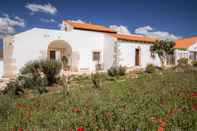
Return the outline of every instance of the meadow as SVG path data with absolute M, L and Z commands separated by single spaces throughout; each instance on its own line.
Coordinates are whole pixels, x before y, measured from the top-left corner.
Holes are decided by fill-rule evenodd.
M 128 75 L 115 77 L 111 77 L 106 74 L 101 74 L 100 79 L 100 86 L 98 87 L 94 85 L 90 76 L 76 76 L 72 78 L 70 94 L 65 94 L 62 88 L 58 88 L 57 90 L 42 94 L 39 94 L 32 90 L 30 98 L 27 94 L 19 97 L 16 96 L 0 95 L 0 129 L 1 131 L 22 129 L 20 130 L 58 130 L 73 131 L 78 128 L 82 128 L 86 131 L 137 131 L 155 131 L 159 128 L 163 128 L 167 131 L 173 131 L 177 130 L 184 131 L 193 131 L 197 130 L 197 98 L 195 97 L 197 90 L 197 72 L 193 71 L 182 72 L 168 71 L 155 73 L 140 73 L 137 78 L 132 78 Z

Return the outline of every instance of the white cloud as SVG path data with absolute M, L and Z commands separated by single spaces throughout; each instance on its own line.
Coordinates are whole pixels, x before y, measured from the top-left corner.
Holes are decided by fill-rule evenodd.
M 137 34 L 140 34 L 151 37 L 164 40 L 164 39 L 175 40 L 181 38 L 180 36 L 176 36 L 175 34 L 163 31 L 160 31 L 156 30 L 149 25 L 146 26 L 137 28 L 136 28 L 134 32 Z
M 78 20 L 71 20 L 71 21 L 79 23 L 88 23 L 80 19 L 76 19 Z
M 46 19 L 42 18 L 39 20 L 45 23 L 56 23 L 56 20 L 52 19 Z
M 25 7 L 30 10 L 31 10 L 32 15 L 33 14 L 37 12 L 47 13 L 53 15 L 57 13 L 57 11 L 56 7 L 50 4 L 51 3 L 40 5 L 42 4 L 38 4 L 28 3 L 30 4 L 26 4 Z
M 131 34 L 131 33 L 126 26 L 120 25 L 121 26 L 115 25 L 110 25 L 110 28 L 116 31 L 121 34 Z
M 25 27 L 25 24 L 24 19 L 21 18 L 17 16 L 13 17 L 15 18 L 10 18 L 10 16 L 6 14 L 5 14 L 1 17 L 0 18 L 0 37 L 1 39 L 4 35 L 9 34 L 15 33 L 15 28 L 18 27 Z

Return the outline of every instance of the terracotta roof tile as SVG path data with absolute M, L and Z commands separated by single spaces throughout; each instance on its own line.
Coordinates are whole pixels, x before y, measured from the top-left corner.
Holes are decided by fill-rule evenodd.
M 143 42 L 150 43 L 154 43 L 155 41 L 155 39 L 154 39 L 140 35 L 134 35 L 130 34 L 132 35 L 117 34 L 109 34 L 112 35 L 114 37 L 115 37 L 120 40 L 131 41 Z
M 74 29 L 88 30 L 91 31 L 103 32 L 108 33 L 117 33 L 117 32 L 111 29 L 101 25 L 94 24 L 84 23 L 76 22 L 69 20 L 64 20 L 64 23 L 67 23 L 71 25 L 71 27 L 72 25 Z
M 197 36 L 192 37 L 188 38 L 187 38 L 176 40 L 176 43 L 175 48 L 187 48 L 191 46 L 192 45 L 197 42 Z

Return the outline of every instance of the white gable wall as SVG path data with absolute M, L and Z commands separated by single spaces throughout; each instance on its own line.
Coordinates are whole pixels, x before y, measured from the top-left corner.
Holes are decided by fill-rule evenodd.
M 92 52 L 96 50 L 103 52 L 104 40 L 104 34 L 100 33 L 86 31 L 74 30 L 67 32 L 66 31 L 52 30 L 34 28 L 34 29 L 31 30 L 23 33 L 18 34 L 14 36 L 14 41 L 13 45 L 14 47 L 12 59 L 15 61 L 14 64 L 16 71 L 15 73 L 18 73 L 20 68 L 24 66 L 24 64 L 30 61 L 30 60 L 34 60 L 47 57 L 47 50 L 48 46 L 52 41 L 57 40 L 65 40 L 72 48 L 72 52 L 78 53 L 79 55 L 79 69 L 88 69 L 91 71 L 95 69 L 95 64 L 92 60 Z
M 178 64 L 178 60 L 181 58 L 185 58 L 189 59 L 190 63 L 191 61 L 190 56 L 190 52 L 197 52 L 197 43 L 196 43 L 192 45 L 188 48 L 184 50 L 180 49 L 175 49 L 175 63 Z
M 45 29 L 35 28 L 28 31 L 14 35 L 13 37 L 12 44 L 13 48 L 11 57 L 12 63 L 12 69 L 14 69 L 14 74 L 17 74 L 22 67 L 28 62 L 34 60 L 40 59 L 47 58 L 47 53 L 48 45 L 52 42 L 56 40 L 63 40 L 71 46 L 73 55 L 72 54 L 72 58 L 77 58 L 74 64 L 78 66 L 79 71 L 85 70 L 90 72 L 95 70 L 96 61 L 95 63 L 92 58 L 93 51 L 101 51 L 101 60 L 100 62 L 103 66 L 105 71 L 110 68 L 113 64 L 114 58 L 114 45 L 117 43 L 119 46 L 119 63 L 124 66 L 131 67 L 135 67 L 135 49 L 138 48 L 140 49 L 140 67 L 144 68 L 149 64 L 151 63 L 158 66 L 160 65 L 160 61 L 157 56 L 154 60 L 151 56 L 150 48 L 151 44 L 135 42 L 119 41 L 115 38 L 110 36 L 103 33 L 87 31 L 77 30 L 66 31 L 56 30 L 51 30 Z
M 108 35 L 105 35 L 104 43 L 103 50 L 104 48 L 103 55 L 103 63 L 104 69 L 106 72 L 108 68 L 109 69 L 113 64 L 114 58 L 114 46 L 116 41 L 117 40 L 112 37 Z
M 191 51 L 197 52 L 197 42 L 191 46 L 186 50 Z
M 135 52 L 136 48 L 140 49 L 140 66 L 138 66 L 144 68 L 149 64 L 153 64 L 158 66 L 160 65 L 160 61 L 158 57 L 157 56 L 154 58 L 151 57 L 151 53 L 150 50 L 151 44 L 142 43 L 136 42 L 132 42 L 120 41 L 118 42 L 120 51 L 120 56 L 119 61 L 122 66 L 133 67 L 135 67 Z
M 0 60 L 0 79 L 2 77 L 3 73 L 3 60 Z

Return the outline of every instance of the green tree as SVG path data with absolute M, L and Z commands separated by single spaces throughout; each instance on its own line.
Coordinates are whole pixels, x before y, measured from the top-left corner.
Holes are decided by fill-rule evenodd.
M 162 68 L 163 67 L 164 67 L 165 62 L 168 55 L 170 55 L 174 53 L 174 49 L 173 47 L 175 46 L 175 42 L 174 41 L 166 40 L 157 40 L 151 47 L 150 49 L 153 55 L 152 54 L 153 58 L 155 55 L 153 54 L 157 54 L 160 60 Z

